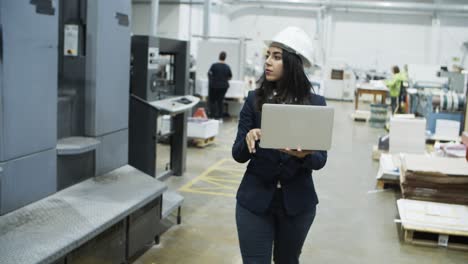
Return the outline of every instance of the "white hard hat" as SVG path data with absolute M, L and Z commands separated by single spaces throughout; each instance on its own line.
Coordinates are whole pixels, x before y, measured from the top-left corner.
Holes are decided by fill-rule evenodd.
M 309 67 L 313 65 L 314 61 L 314 52 L 313 45 L 312 41 L 305 31 L 297 27 L 288 27 L 278 33 L 272 40 L 268 40 L 264 42 L 267 46 L 271 46 L 271 44 L 279 44 L 280 47 L 288 51 L 296 54 L 300 56 L 303 61 L 304 67 Z

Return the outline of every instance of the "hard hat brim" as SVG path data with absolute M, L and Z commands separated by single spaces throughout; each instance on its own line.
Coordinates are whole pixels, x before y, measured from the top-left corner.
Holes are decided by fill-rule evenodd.
M 310 60 L 301 54 L 297 52 L 293 49 L 286 45 L 276 41 L 268 40 L 264 40 L 264 44 L 268 47 L 269 47 L 273 44 L 278 44 L 278 47 L 288 51 L 289 52 L 299 55 L 303 62 L 304 67 L 308 68 L 312 66 L 313 65 Z

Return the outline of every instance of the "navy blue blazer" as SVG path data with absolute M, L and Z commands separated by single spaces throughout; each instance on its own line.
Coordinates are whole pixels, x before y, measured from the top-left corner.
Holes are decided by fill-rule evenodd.
M 261 122 L 261 113 L 256 111 L 255 102 L 255 91 L 250 91 L 240 113 L 240 117 L 237 135 L 232 150 L 232 155 L 235 160 L 240 163 L 244 163 L 250 160 L 237 193 L 237 199 L 238 203 L 252 212 L 261 213 L 265 213 L 269 208 L 278 182 L 281 183 L 285 208 L 288 215 L 296 215 L 309 209 L 313 209 L 318 202 L 318 200 L 312 177 L 312 170 L 318 170 L 325 166 L 327 158 L 327 151 L 319 151 L 308 155 L 302 159 L 292 156 L 274 149 L 264 149 L 256 146 L 256 154 L 249 153 L 245 139 L 246 135 L 251 129 L 260 128 Z M 326 105 L 324 97 L 314 94 L 310 94 L 310 105 Z

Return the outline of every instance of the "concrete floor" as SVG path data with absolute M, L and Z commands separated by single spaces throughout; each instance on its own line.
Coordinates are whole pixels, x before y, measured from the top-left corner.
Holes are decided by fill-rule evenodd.
M 468 263 L 468 252 L 437 248 L 431 248 L 408 245 L 401 242 L 399 227 L 393 220 L 398 217 L 396 203 L 399 194 L 392 190 L 372 192 L 375 188 L 375 177 L 379 164 L 371 159 L 372 145 L 376 144 L 378 136 L 386 133 L 381 129 L 370 128 L 368 124 L 355 122 L 348 117 L 353 110 L 353 104 L 342 102 L 328 102 L 336 108 L 333 141 L 333 148 L 329 153 L 327 165 L 320 171 L 314 172 L 314 178 L 320 202 L 317 212 L 317 216 L 303 248 L 301 263 L 361 264 L 370 263 L 398 263 L 402 264 L 417 263 L 445 263 Z M 231 148 L 237 129 L 237 119 L 221 123 L 220 132 L 215 143 L 202 149 L 192 147 L 188 149 L 187 164 L 187 173 L 182 177 L 172 177 L 165 181 L 171 189 L 178 189 L 185 198 L 182 222 L 181 226 L 174 226 L 162 236 L 160 244 L 154 246 L 136 261 L 135 264 L 242 263 L 239 250 L 234 216 L 235 206 L 235 192 L 246 165 L 233 163 L 231 156 Z

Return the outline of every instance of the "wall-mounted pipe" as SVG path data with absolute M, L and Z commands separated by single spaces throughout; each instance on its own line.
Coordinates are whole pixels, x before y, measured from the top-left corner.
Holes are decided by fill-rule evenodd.
M 151 4 L 150 25 L 150 34 L 153 36 L 157 36 L 158 34 L 158 23 L 159 5 L 159 0 L 151 0 Z
M 319 8 L 308 7 L 299 9 L 298 8 L 278 7 L 263 7 L 247 6 L 245 7 L 241 7 L 229 13 L 229 19 L 233 20 L 245 16 L 254 15 L 259 16 L 264 15 L 268 15 L 269 13 L 282 16 L 305 17 L 316 17 L 317 12 Z
M 209 37 L 210 33 L 211 12 L 211 5 L 212 1 L 210 0 L 205 0 L 204 4 L 203 19 L 203 34 L 205 38 Z
M 318 0 L 292 0 L 286 1 L 264 0 L 236 0 L 226 2 L 235 5 L 253 5 L 260 6 L 264 5 L 291 6 L 307 6 L 318 7 L 316 6 L 331 8 L 350 8 L 373 9 L 401 10 L 412 11 L 444 12 L 468 13 L 468 5 L 452 4 L 443 4 L 435 3 L 431 4 L 423 3 L 409 3 L 386 1 L 379 2 L 361 1 L 340 1 Z
M 419 3 L 411 2 L 407 3 L 401 2 L 384 1 L 380 2 L 362 1 L 315 0 L 290 0 L 286 1 L 270 0 L 220 0 L 216 2 L 213 1 L 212 4 L 223 3 L 229 4 L 233 6 L 269 6 L 306 7 L 324 7 L 332 9 L 341 9 L 339 8 L 350 9 L 347 11 L 354 11 L 351 9 L 361 9 L 360 12 L 367 10 L 378 10 L 382 11 L 386 10 L 403 11 L 421 11 L 433 13 L 434 12 L 459 13 L 468 14 L 468 5 L 454 4 L 428 3 Z M 160 4 L 171 5 L 185 4 L 190 5 L 205 5 L 205 0 L 180 0 L 178 1 L 160 1 Z M 134 3 L 146 3 L 151 2 L 148 0 L 133 0 Z

